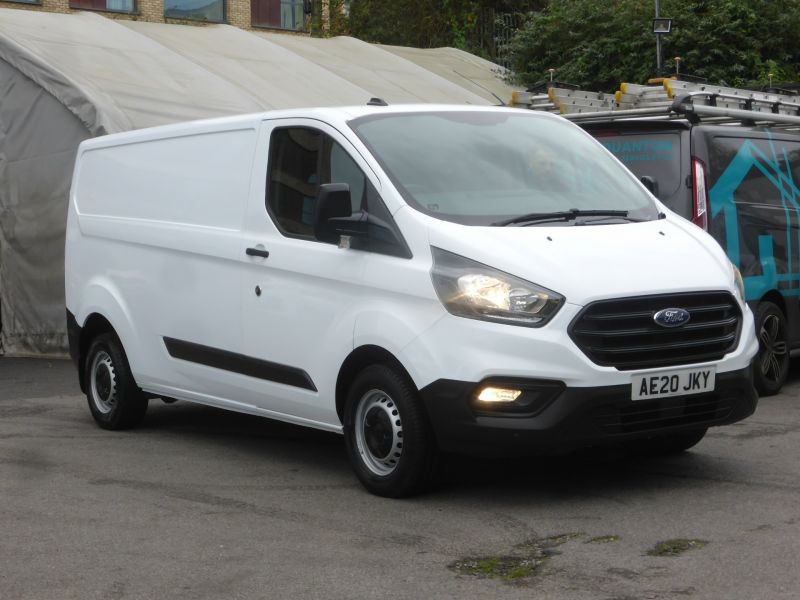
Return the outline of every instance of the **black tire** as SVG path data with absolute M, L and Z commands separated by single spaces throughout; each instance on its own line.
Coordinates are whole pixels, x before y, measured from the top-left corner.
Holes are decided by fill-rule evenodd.
M 787 327 L 785 315 L 777 305 L 766 301 L 760 303 L 756 311 L 755 319 L 756 333 L 759 343 L 759 350 L 754 363 L 753 371 L 755 387 L 761 396 L 768 396 L 778 394 L 785 382 L 788 374 L 790 363 L 790 358 L 787 337 Z
M 348 456 L 358 478 L 367 490 L 379 496 L 398 498 L 421 492 L 430 484 L 435 470 L 436 448 L 430 425 L 414 385 L 401 370 L 385 364 L 368 366 L 357 375 L 349 389 L 345 407 L 344 432 Z
M 84 367 L 87 400 L 93 417 L 101 428 L 112 430 L 121 430 L 138 426 L 144 418 L 148 404 L 147 398 L 137 386 L 131 374 L 128 362 L 121 344 L 115 334 L 105 333 L 98 336 L 92 341 L 87 354 Z
M 623 445 L 630 453 L 638 455 L 661 456 L 681 453 L 691 448 L 700 442 L 707 432 L 707 428 L 699 428 L 701 429 L 692 430 L 685 432 L 658 435 L 651 437 L 627 442 Z

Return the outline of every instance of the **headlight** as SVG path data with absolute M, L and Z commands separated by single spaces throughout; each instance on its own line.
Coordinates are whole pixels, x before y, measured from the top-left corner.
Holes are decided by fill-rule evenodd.
M 432 247 L 433 265 L 431 273 L 434 287 L 441 302 L 451 314 L 468 318 L 533 327 L 541 327 L 557 312 L 564 299 L 561 295 L 532 283 L 453 253 Z
M 743 279 L 740 271 L 736 265 L 731 262 L 731 266 L 733 271 L 734 279 L 734 283 L 740 297 L 742 301 L 745 301 L 745 291 Z

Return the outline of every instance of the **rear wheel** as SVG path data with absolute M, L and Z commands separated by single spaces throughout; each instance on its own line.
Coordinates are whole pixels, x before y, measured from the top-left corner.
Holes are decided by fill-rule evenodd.
M 648 438 L 626 442 L 625 447 L 628 451 L 634 454 L 645 455 L 665 455 L 678 454 L 687 450 L 694 446 L 701 441 L 707 432 L 707 427 L 685 432 L 659 435 Z
M 434 470 L 435 446 L 431 430 L 416 390 L 405 374 L 393 367 L 384 364 L 367 367 L 355 379 L 349 390 L 345 410 L 344 434 L 349 458 L 357 476 L 366 489 L 377 495 L 389 497 L 403 497 L 422 491 L 430 482 Z
M 95 420 L 100 427 L 113 430 L 132 428 L 140 424 L 144 417 L 148 403 L 147 398 L 137 386 L 131 374 L 127 359 L 121 344 L 114 334 L 106 333 L 98 336 L 92 342 L 86 357 L 85 368 L 86 393 L 90 410 Z
M 759 350 L 754 365 L 754 384 L 760 395 L 767 396 L 777 394 L 783 386 L 788 374 L 790 359 L 788 347 L 786 319 L 784 314 L 779 307 L 770 302 L 760 302 L 756 312 L 756 331 L 759 343 Z

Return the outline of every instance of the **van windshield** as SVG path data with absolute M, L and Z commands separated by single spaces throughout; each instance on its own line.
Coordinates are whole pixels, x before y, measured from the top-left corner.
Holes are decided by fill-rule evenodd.
M 522 110 L 421 112 L 368 116 L 351 121 L 350 126 L 370 150 L 407 202 L 416 209 L 440 219 L 471 225 L 601 224 L 658 219 L 657 206 L 626 169 L 601 150 L 592 138 L 573 124 L 548 116 Z M 567 219 L 545 218 L 550 213 L 567 214 Z M 525 215 L 538 217 L 530 220 L 518 218 Z

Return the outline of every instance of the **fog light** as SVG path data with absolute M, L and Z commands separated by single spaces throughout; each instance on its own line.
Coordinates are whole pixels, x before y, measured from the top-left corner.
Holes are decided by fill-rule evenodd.
M 520 390 L 494 387 L 484 387 L 481 391 L 478 397 L 478 401 L 489 402 L 513 402 L 521 395 L 522 391 Z

